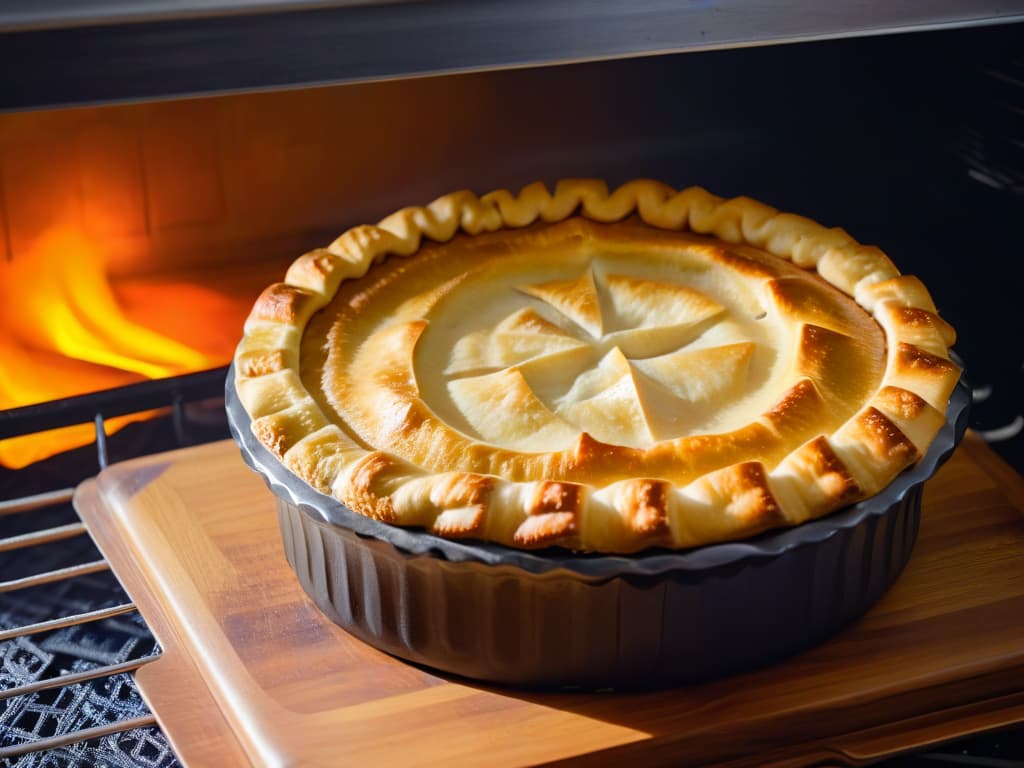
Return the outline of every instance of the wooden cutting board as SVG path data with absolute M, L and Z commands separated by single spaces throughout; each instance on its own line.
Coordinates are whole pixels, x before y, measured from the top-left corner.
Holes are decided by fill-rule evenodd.
M 396 660 L 356 640 L 324 618 L 298 586 L 282 554 L 273 498 L 260 479 L 245 467 L 233 443 L 225 441 L 114 465 L 79 488 L 74 503 L 164 648 L 164 656 L 136 674 L 143 694 L 185 765 L 415 765 L 635 764 L 803 765 L 822 762 L 854 764 L 1024 720 L 1024 480 L 972 435 L 927 486 L 921 533 L 911 563 L 896 584 L 867 616 L 826 643 L 770 668 L 698 686 L 637 693 L 534 692 L 474 684 Z

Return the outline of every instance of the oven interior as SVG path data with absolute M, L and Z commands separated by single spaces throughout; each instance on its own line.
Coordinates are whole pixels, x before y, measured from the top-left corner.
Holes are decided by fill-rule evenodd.
M 328 242 L 346 228 L 463 187 L 481 191 L 573 176 L 601 177 L 612 183 L 649 176 L 679 187 L 697 184 L 723 196 L 746 195 L 848 230 L 859 240 L 880 245 L 903 271 L 920 276 L 959 335 L 956 347 L 976 396 L 971 423 L 1016 470 L 1024 472 L 1024 440 L 1020 436 L 1024 358 L 1016 280 L 1024 182 L 1024 72 L 1021 25 L 1005 24 L 370 82 L 10 111 L 0 115 L 0 350 L 0 664 L 0 755 L 13 765 L 177 765 L 175 756 L 131 685 L 131 672 L 160 650 L 73 514 L 69 489 L 111 461 L 228 436 L 219 399 L 226 366 L 254 296 L 304 250 Z M 1019 732 L 1001 737 L 1023 750 Z

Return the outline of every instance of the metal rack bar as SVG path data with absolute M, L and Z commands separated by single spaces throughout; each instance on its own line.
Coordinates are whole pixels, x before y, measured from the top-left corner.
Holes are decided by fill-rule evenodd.
M 67 686 L 120 673 L 133 671 L 159 658 L 161 654 L 155 655 L 111 665 L 105 665 L 81 672 L 64 674 L 58 677 L 38 681 L 13 688 L 0 692 L 0 701 L 49 689 Z
M 66 488 L 0 502 L 0 516 L 14 514 L 34 509 L 68 502 L 73 498 L 74 488 Z
M 53 401 L 0 411 L 0 439 L 18 436 L 76 424 L 95 422 L 99 413 L 103 419 L 171 406 L 176 395 L 185 400 L 198 400 L 222 395 L 228 367 L 222 367 L 169 379 L 158 379 L 90 393 L 57 401 Z
M 102 413 L 97 412 L 94 418 L 96 444 L 97 450 L 98 463 L 100 470 L 105 469 L 108 463 L 108 455 L 105 424 Z
M 0 552 L 9 551 L 44 544 L 77 536 L 87 532 L 84 523 L 77 522 L 10 537 L 0 540 Z
M 16 579 L 0 582 L 0 593 L 4 593 L 65 580 L 76 577 L 109 570 L 111 566 L 104 560 L 98 560 L 71 566 Z
M 88 621 L 99 620 L 123 614 L 136 610 L 135 604 L 130 602 L 110 607 L 22 626 L 0 631 L 0 642 L 26 635 L 34 634 L 79 624 Z
M 35 752 L 58 748 L 79 742 L 86 741 L 108 735 L 153 725 L 157 722 L 155 717 L 151 714 L 65 734 L 39 739 L 12 747 L 0 748 L 0 759 L 19 757 Z

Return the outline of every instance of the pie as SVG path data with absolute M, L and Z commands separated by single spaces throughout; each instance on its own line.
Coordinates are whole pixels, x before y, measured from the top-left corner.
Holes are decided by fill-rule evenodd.
M 857 243 L 846 233 L 743 197 L 725 200 L 696 187 L 678 191 L 656 181 L 636 180 L 611 191 L 599 180 L 563 180 L 553 190 L 535 183 L 519 192 L 453 193 L 424 206 L 402 209 L 375 225 L 354 227 L 326 248 L 305 254 L 255 302 L 234 360 L 235 384 L 257 438 L 295 475 L 362 515 L 446 537 L 484 540 L 519 548 L 561 547 L 581 551 L 630 553 L 651 547 L 679 549 L 732 540 L 816 518 L 880 491 L 924 454 L 944 421 L 947 402 L 961 372 L 948 353 L 955 336 L 918 278 L 900 274 L 882 250 Z

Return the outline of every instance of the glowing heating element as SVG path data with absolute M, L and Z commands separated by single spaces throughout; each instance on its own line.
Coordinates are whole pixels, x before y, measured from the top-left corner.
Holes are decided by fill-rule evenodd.
M 167 377 L 223 365 L 230 359 L 233 346 L 230 333 L 211 332 L 226 326 L 233 332 L 241 326 L 247 307 L 212 290 L 183 280 L 134 280 L 116 288 L 109 278 L 103 249 L 78 230 L 54 227 L 9 261 L 0 262 L 0 316 L 4 330 L 0 340 L 0 410 L 63 398 L 147 379 Z M 86 424 L 0 441 L 0 464 L 16 469 L 51 455 L 93 441 L 93 425 Z M 107 421 L 111 430 L 152 414 L 137 414 Z

